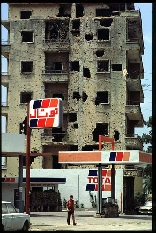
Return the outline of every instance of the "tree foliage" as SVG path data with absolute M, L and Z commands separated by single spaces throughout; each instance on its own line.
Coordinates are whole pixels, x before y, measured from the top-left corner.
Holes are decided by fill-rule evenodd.
M 143 134 L 140 138 L 142 142 L 146 144 L 150 144 L 147 148 L 146 152 L 148 153 L 152 153 L 152 115 L 151 117 L 150 115 L 149 120 L 144 122 L 147 127 L 150 128 L 150 129 L 148 134 L 144 133 Z
M 143 178 L 145 179 L 144 184 L 144 193 L 146 193 L 147 194 L 152 192 L 152 166 L 153 165 L 149 164 L 143 169 Z M 148 144 L 150 145 L 147 148 L 146 152 L 148 153 L 152 153 L 152 115 L 146 123 L 145 121 L 145 125 L 149 128 L 150 128 L 149 133 L 147 134 L 144 133 L 141 137 L 139 137 L 143 143 Z

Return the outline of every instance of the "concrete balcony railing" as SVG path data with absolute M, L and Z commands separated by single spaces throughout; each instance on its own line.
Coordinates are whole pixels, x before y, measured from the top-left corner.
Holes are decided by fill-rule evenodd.
M 8 102 L 1 102 L 1 116 L 5 116 L 5 118 L 8 114 L 9 108 Z
M 127 116 L 129 119 L 130 120 L 134 120 L 138 121 L 137 127 L 143 127 L 144 124 L 143 123 L 144 119 L 143 118 L 142 111 L 141 113 L 140 101 L 136 101 L 130 100 L 128 101 L 127 102 L 125 108 L 125 112 Z
M 63 82 L 68 83 L 69 79 L 69 72 L 66 70 L 52 70 L 48 68 L 44 69 L 46 70 L 42 70 L 42 78 L 43 82 Z
M 53 143 L 57 142 L 55 143 L 63 143 L 63 139 L 66 135 L 66 132 L 65 131 L 59 132 L 53 132 L 53 130 L 51 129 L 44 129 L 41 134 L 41 143 L 45 145 L 53 142 Z
M 43 42 L 42 46 L 44 51 L 51 51 L 55 52 L 53 51 L 59 51 L 57 50 L 62 51 L 69 51 L 70 46 L 69 39 L 61 40 L 56 40 L 44 39 Z
M 1 56 L 2 54 L 5 58 L 9 58 L 9 55 L 11 46 L 9 42 L 7 41 L 2 41 L 1 44 Z
M 144 103 L 144 96 L 143 89 L 141 83 L 141 81 L 139 77 L 138 78 L 134 78 L 128 77 L 126 79 L 127 86 L 130 92 L 131 91 L 140 91 L 140 102 L 143 103 Z M 130 101 L 129 102 L 130 104 Z
M 10 79 L 10 76 L 8 72 L 1 72 L 1 85 L 6 86 L 4 87 L 8 87 Z
M 139 139 L 137 134 L 127 134 L 125 137 L 125 143 L 126 147 L 131 149 L 131 150 L 135 149 L 134 150 L 138 149 L 136 150 L 141 150 L 142 152 L 143 148 L 143 144 L 140 139 Z

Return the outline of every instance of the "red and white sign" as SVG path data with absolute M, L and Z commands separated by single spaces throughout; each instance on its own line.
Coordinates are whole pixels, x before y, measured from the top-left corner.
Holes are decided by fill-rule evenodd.
M 44 98 L 46 99 L 32 100 L 30 101 L 29 118 L 29 124 L 30 128 L 44 128 L 61 127 L 63 122 L 63 114 L 62 99 L 60 98 Z

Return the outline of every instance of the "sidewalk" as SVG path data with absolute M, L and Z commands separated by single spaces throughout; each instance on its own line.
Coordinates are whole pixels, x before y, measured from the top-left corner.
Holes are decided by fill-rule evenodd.
M 33 212 L 30 214 L 31 218 L 31 227 L 29 231 L 67 231 L 86 231 L 88 230 L 93 231 L 97 230 L 101 231 L 108 230 L 120 231 L 125 230 L 123 231 L 132 230 L 136 231 L 138 230 L 151 231 L 152 229 L 152 216 L 129 215 L 122 215 L 122 213 L 119 217 L 115 218 L 99 218 L 93 217 L 97 214 L 95 210 L 77 210 L 79 211 L 75 211 L 75 216 L 77 224 L 76 226 L 73 226 L 71 220 L 71 225 L 67 225 L 67 213 L 66 211 L 58 212 Z

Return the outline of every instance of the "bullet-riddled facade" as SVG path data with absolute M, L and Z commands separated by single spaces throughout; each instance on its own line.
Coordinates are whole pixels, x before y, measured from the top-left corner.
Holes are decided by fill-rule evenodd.
M 6 133 L 21 133 L 22 123 L 26 115 L 26 103 L 32 99 L 36 100 L 46 98 L 62 98 L 63 102 L 63 128 L 43 129 L 38 130 L 34 128 L 31 132 L 31 150 L 36 149 L 40 152 L 51 152 L 52 156 L 42 157 L 38 157 L 31 159 L 31 169 L 38 169 L 75 168 L 78 166 L 66 166 L 58 163 L 58 151 L 73 151 L 78 150 L 83 151 L 98 150 L 98 135 L 105 135 L 110 137 L 114 137 L 114 131 L 119 131 L 119 139 L 115 143 L 115 150 L 142 150 L 143 146 L 135 134 L 135 127 L 143 127 L 143 117 L 140 106 L 144 99 L 141 81 L 144 76 L 142 57 L 144 50 L 141 15 L 139 11 L 134 9 L 134 3 L 39 3 L 9 3 L 9 16 L 8 20 L 2 20 L 2 24 L 8 31 L 8 43 L 2 46 L 1 54 L 7 59 L 7 72 L 2 75 L 2 83 L 7 89 L 7 98 L 5 106 L 2 106 L 2 115 L 6 117 Z M 3 172 L 8 176 L 17 176 L 18 172 L 18 158 L 13 158 L 7 157 L 7 169 Z M 103 150 L 111 150 L 111 145 L 107 143 L 103 143 Z

